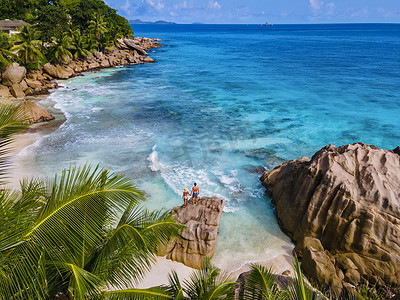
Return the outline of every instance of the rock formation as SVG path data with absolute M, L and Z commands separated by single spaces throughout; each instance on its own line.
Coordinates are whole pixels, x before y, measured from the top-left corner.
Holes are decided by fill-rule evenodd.
M 400 287 L 400 156 L 393 151 L 380 149 L 374 146 L 358 143 L 339 147 L 328 145 L 316 153 L 311 160 L 305 157 L 289 161 L 270 171 L 266 171 L 261 178 L 262 183 L 272 194 L 273 201 L 276 206 L 276 214 L 281 227 L 297 244 L 295 251 L 302 257 L 302 269 L 323 284 L 340 291 L 343 286 L 350 287 L 364 281 Z
M 42 108 L 32 101 L 26 100 L 21 104 L 21 108 L 24 112 L 25 116 L 30 122 L 35 123 L 49 121 L 54 119 L 54 116 L 53 116 L 44 109 Z
M 71 60 L 65 63 L 60 64 L 46 63 L 43 67 L 39 65 L 39 69 L 27 71 L 25 67 L 21 66 L 17 63 L 11 64 L 2 74 L 0 78 L 0 98 L 24 98 L 25 96 L 34 95 L 47 94 L 49 89 L 57 87 L 57 83 L 53 79 L 66 79 L 75 76 L 81 72 L 123 65 L 129 65 L 154 62 L 154 60 L 148 56 L 147 50 L 162 46 L 157 40 L 141 37 L 136 37 L 132 39 L 119 39 L 120 46 L 108 48 L 103 52 L 96 52 L 82 59 L 75 60 Z
M 159 253 L 160 257 L 167 255 L 167 258 L 176 261 L 181 262 L 190 267 L 195 268 L 200 268 L 201 264 L 205 257 L 213 257 L 218 231 L 219 225 L 221 218 L 225 201 L 215 197 L 212 198 L 204 197 L 199 200 L 197 205 L 189 203 L 186 208 L 183 206 L 175 207 L 171 212 L 175 217 L 177 223 L 187 226 L 188 228 L 183 231 L 179 237 L 169 243 L 166 248 Z

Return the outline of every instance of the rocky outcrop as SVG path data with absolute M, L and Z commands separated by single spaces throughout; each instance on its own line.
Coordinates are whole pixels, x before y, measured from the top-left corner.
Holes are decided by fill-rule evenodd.
M 46 72 L 50 75 L 55 78 L 61 79 L 65 79 L 69 78 L 74 74 L 74 70 L 71 68 L 65 65 L 59 65 L 61 64 L 53 65 L 49 63 L 46 63 L 43 67 Z
M 2 84 L 10 87 L 15 84 L 19 84 L 25 77 L 27 71 L 25 67 L 21 66 L 17 63 L 12 63 L 14 64 L 9 65 L 6 70 L 2 73 Z
M 57 83 L 53 79 L 66 79 L 75 76 L 81 72 L 123 65 L 133 65 L 141 63 L 145 63 L 156 62 L 148 56 L 146 50 L 163 46 L 156 40 L 145 38 L 136 37 L 132 39 L 120 39 L 120 46 L 107 48 L 104 52 L 95 52 L 83 59 L 71 60 L 66 63 L 61 64 L 47 63 L 43 67 L 39 65 L 39 69 L 27 71 L 25 67 L 21 66 L 17 63 L 10 65 L 2 74 L 0 81 L 0 98 L 9 98 L 13 97 L 20 98 L 30 95 L 48 94 L 50 89 L 57 87 Z
M 8 87 L 0 84 L 0 98 L 8 98 L 12 97 L 11 93 Z
M 37 123 L 42 122 L 49 121 L 54 119 L 54 116 L 53 116 L 44 109 L 39 106 L 35 103 L 31 101 L 27 100 L 26 100 L 21 103 L 21 108 L 23 111 L 26 119 L 27 119 L 32 123 Z
M 364 144 L 359 143 L 337 147 L 328 145 L 316 153 L 311 160 L 305 157 L 289 161 L 270 171 L 265 172 L 261 179 L 264 185 L 272 194 L 273 201 L 276 206 L 276 215 L 281 226 L 297 243 L 296 252 L 303 257 L 303 268 L 306 273 L 312 276 L 322 284 L 329 285 L 340 291 L 343 285 L 356 285 L 363 281 L 400 287 L 400 156 L 391 150 L 385 150 Z
M 218 231 L 219 225 L 221 218 L 225 201 L 215 197 L 212 198 L 204 197 L 199 200 L 197 205 L 189 203 L 188 207 L 181 206 L 174 208 L 171 212 L 175 217 L 175 221 L 188 227 L 184 230 L 179 237 L 169 243 L 166 248 L 159 253 L 160 257 L 167 255 L 167 258 L 176 261 L 181 262 L 190 267 L 195 268 L 200 268 L 201 264 L 205 257 L 213 257 Z

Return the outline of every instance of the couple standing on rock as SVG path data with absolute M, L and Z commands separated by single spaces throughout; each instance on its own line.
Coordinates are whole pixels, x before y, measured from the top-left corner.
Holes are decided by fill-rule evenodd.
M 193 197 L 190 198 L 193 200 L 193 204 L 197 204 L 197 202 L 199 198 L 199 188 L 195 182 L 194 185 L 192 188 L 191 192 L 190 194 L 187 188 L 185 188 L 183 189 L 183 193 L 182 197 L 184 201 L 184 207 L 187 207 L 188 203 L 188 199 L 189 195 Z

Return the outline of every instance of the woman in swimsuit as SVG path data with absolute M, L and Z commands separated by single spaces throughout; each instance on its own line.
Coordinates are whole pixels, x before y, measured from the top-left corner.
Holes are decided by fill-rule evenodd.
M 187 188 L 185 188 L 183 189 L 183 193 L 182 197 L 184 201 L 184 207 L 186 208 L 188 204 L 188 200 L 189 192 Z

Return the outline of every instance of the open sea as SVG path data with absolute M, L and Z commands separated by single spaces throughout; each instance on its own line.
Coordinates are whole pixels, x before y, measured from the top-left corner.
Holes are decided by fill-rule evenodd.
M 323 25 L 277 25 L 270 27 L 251 25 L 133 25 L 135 35 L 162 39 L 165 46 L 149 53 L 158 63 L 109 69 L 60 82 L 62 86 L 40 103 L 46 107 L 54 106 L 63 112 L 67 120 L 59 129 L 39 140 L 19 155 L 32 160 L 42 175 L 49 175 L 69 166 L 89 162 L 111 168 L 132 177 L 148 195 L 147 207 L 151 209 L 170 208 L 182 204 L 181 194 L 184 187 L 192 188 L 194 180 L 199 184 L 201 196 L 218 196 L 226 200 L 213 263 L 220 267 L 235 271 L 245 263 L 269 260 L 294 248 L 289 238 L 279 230 L 271 203 L 259 181 L 260 174 L 254 171 L 260 166 L 272 169 L 286 160 L 312 155 L 327 144 L 339 145 L 362 142 L 393 150 L 400 142 L 400 24 L 328 24 Z

